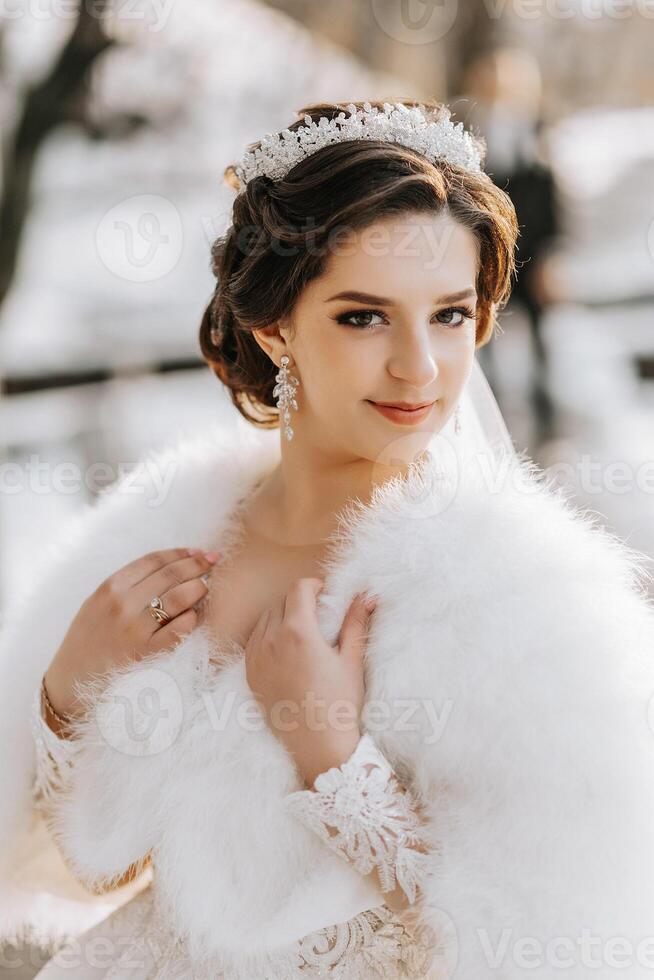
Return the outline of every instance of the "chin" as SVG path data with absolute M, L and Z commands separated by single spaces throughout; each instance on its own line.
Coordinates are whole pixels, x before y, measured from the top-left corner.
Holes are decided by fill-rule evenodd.
M 368 443 L 368 450 L 365 454 L 371 461 L 379 466 L 396 470 L 400 467 L 405 467 L 412 463 L 416 462 L 418 457 L 426 451 L 438 430 L 423 430 L 409 429 L 406 433 L 402 433 L 389 440 L 379 440 L 378 435 Z

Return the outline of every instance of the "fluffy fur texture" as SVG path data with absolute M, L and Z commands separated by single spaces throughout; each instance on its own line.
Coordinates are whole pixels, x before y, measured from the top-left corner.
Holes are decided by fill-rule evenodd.
M 318 604 L 320 628 L 333 643 L 353 594 L 365 588 L 379 596 L 366 651 L 367 712 L 364 725 L 426 808 L 434 864 L 421 919 L 440 938 L 443 960 L 464 979 L 550 977 L 565 966 L 567 977 L 651 977 L 654 957 L 654 741 L 648 711 L 654 687 L 654 610 L 645 596 L 644 558 L 601 528 L 594 515 L 577 510 L 524 459 L 493 493 L 472 471 L 450 496 L 433 457 L 407 481 L 391 481 L 376 492 L 370 504 L 349 507 L 325 568 L 326 584 Z M 77 778 L 55 813 L 56 838 L 76 876 L 90 883 L 120 875 L 127 865 L 151 851 L 157 888 L 198 957 L 226 951 L 235 958 L 280 947 L 320 926 L 343 920 L 383 900 L 351 867 L 283 811 L 283 796 L 302 785 L 289 756 L 258 714 L 249 692 L 239 651 L 218 651 L 207 628 L 201 626 L 170 651 L 123 667 L 84 689 L 92 710 L 80 724 Z M 136 482 L 145 492 L 125 493 L 125 480 L 65 531 L 39 581 L 4 624 L 0 659 L 3 781 L 0 832 L 5 859 L 29 824 L 33 749 L 27 722 L 29 698 L 83 599 L 112 571 L 149 550 L 177 545 L 219 546 L 249 489 L 279 458 L 279 435 L 238 426 L 234 436 L 219 432 L 149 458 L 176 471 L 168 496 L 155 508 L 151 471 L 144 466 Z

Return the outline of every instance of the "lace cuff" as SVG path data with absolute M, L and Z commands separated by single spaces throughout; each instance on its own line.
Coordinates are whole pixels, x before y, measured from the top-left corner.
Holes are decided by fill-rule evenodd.
M 32 798 L 37 809 L 45 810 L 62 788 L 71 772 L 77 748 L 74 740 L 60 737 L 49 727 L 42 714 L 42 702 L 40 684 L 33 696 L 30 714 L 30 725 L 36 749 L 36 769 L 32 785 Z
M 313 789 L 292 792 L 285 797 L 285 807 L 313 830 L 335 851 L 350 860 L 362 875 L 377 868 L 382 892 L 391 892 L 399 884 L 411 904 L 416 901 L 417 891 L 429 872 L 429 854 L 415 848 L 425 844 L 421 834 L 422 825 L 412 796 L 400 783 L 388 761 L 367 733 L 361 737 L 353 754 L 339 767 L 333 767 L 316 777 Z

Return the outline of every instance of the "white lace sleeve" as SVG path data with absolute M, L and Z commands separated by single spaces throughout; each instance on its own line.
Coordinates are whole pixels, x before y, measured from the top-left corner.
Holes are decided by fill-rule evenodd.
M 399 884 L 411 904 L 416 901 L 419 887 L 429 872 L 429 851 L 420 849 L 425 843 L 421 834 L 422 824 L 412 796 L 400 783 L 390 764 L 367 732 L 361 738 L 353 754 L 339 767 L 330 768 L 315 779 L 314 788 L 290 793 L 285 798 L 285 807 L 316 833 L 335 851 L 348 859 L 362 875 L 377 870 L 382 892 L 392 892 Z
M 36 768 L 32 788 L 32 796 L 37 809 L 46 810 L 64 784 L 67 777 L 71 772 L 77 747 L 74 740 L 60 737 L 49 727 L 42 714 L 41 690 L 39 686 L 33 695 L 30 714 L 30 723 L 36 750 Z

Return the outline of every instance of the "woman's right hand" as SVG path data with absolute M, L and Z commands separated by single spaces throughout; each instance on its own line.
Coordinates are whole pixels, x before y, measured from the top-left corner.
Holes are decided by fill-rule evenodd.
M 109 576 L 82 604 L 45 674 L 45 684 L 50 701 L 57 713 L 78 718 L 84 710 L 73 690 L 74 680 L 81 681 L 111 668 L 172 647 L 197 625 L 200 613 L 195 607 L 207 596 L 208 586 L 203 579 L 219 556 L 216 552 L 204 552 L 200 549 L 176 548 L 151 552 L 127 564 Z M 166 623 L 158 623 L 149 611 L 149 602 L 156 595 L 160 596 L 164 609 L 172 618 Z

